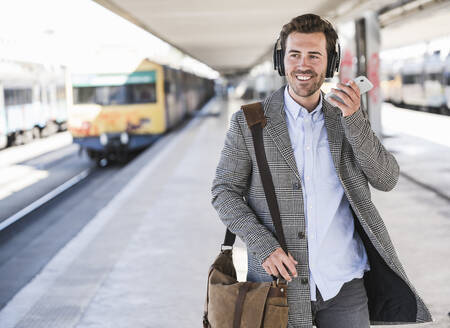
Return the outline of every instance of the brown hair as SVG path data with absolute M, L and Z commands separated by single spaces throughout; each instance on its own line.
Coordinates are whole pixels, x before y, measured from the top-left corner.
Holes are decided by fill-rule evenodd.
M 307 33 L 321 32 L 325 34 L 326 42 L 327 58 L 330 58 L 331 54 L 335 51 L 336 41 L 338 37 L 336 32 L 334 28 L 331 23 L 323 19 L 319 16 L 314 14 L 304 14 L 294 18 L 288 23 L 284 25 L 280 33 L 280 38 L 281 46 L 284 52 L 286 49 L 286 42 L 288 35 L 294 32 Z

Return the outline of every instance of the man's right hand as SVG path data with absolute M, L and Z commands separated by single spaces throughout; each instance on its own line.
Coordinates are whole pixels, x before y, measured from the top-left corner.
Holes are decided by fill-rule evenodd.
M 283 278 L 288 281 L 293 281 L 286 269 L 287 268 L 294 277 L 298 277 L 295 265 L 299 263 L 294 259 L 290 253 L 286 254 L 280 246 L 262 263 L 263 268 L 265 269 L 268 274 L 273 275 L 278 277 L 280 273 Z

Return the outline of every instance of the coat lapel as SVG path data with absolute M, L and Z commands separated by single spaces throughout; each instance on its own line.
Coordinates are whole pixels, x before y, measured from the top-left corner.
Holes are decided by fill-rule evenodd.
M 270 136 L 273 140 L 277 148 L 289 166 L 293 171 L 298 179 L 301 180 L 298 168 L 296 163 L 284 113 L 284 91 L 285 85 L 274 93 L 265 101 L 264 106 L 265 115 L 267 119 L 267 124 L 265 128 Z M 340 110 L 334 107 L 323 98 L 322 108 L 324 115 L 325 124 L 327 131 L 329 146 L 335 168 L 339 176 L 339 168 L 342 144 L 344 133 L 340 119 Z M 323 97 L 325 94 L 321 91 Z
M 264 109 L 267 120 L 267 124 L 265 128 L 270 136 L 273 140 L 277 148 L 289 166 L 293 171 L 300 182 L 301 178 L 296 163 L 290 138 L 284 113 L 284 91 L 285 85 L 273 93 L 264 104 Z

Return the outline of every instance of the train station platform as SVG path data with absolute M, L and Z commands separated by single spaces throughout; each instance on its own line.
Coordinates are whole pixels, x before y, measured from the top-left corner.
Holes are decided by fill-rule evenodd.
M 161 139 L 118 173 L 114 179 L 124 187 L 47 265 L 44 269 L 0 311 L 0 328 L 65 327 L 89 328 L 112 327 L 201 327 L 208 268 L 219 251 L 226 230 L 210 202 L 210 189 L 231 114 L 240 108 L 240 101 L 231 100 L 226 102 L 214 98 L 189 123 Z M 450 225 L 449 170 L 437 158 L 448 158 L 450 147 L 403 134 L 391 127 L 385 141 L 386 147 L 392 151 L 399 161 L 401 174 L 398 184 L 393 191 L 386 193 L 372 189 L 374 201 L 384 220 L 407 274 L 433 314 L 434 322 L 423 325 L 429 327 L 450 327 L 450 284 L 449 237 Z M 244 279 L 246 270 L 245 245 L 237 239 L 235 256 L 239 271 L 238 278 Z M 96 197 L 94 189 L 87 197 Z

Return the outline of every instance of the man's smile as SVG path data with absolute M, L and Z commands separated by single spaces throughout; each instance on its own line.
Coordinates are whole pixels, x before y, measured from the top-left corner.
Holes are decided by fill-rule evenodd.
M 300 82 L 306 82 L 311 80 L 317 76 L 313 71 L 309 70 L 305 71 L 300 71 L 299 70 L 292 72 L 291 76 L 292 75 L 294 78 L 294 79 Z
M 300 81 L 307 81 L 311 79 L 313 77 L 310 75 L 295 75 L 296 79 Z

